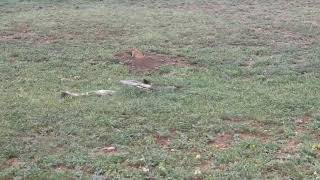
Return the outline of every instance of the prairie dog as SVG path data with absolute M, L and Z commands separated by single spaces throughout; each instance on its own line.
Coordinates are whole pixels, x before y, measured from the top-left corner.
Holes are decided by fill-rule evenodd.
M 140 51 L 138 49 L 134 48 L 133 50 L 132 48 L 131 55 L 132 57 L 136 59 L 140 59 L 144 58 L 144 54 Z

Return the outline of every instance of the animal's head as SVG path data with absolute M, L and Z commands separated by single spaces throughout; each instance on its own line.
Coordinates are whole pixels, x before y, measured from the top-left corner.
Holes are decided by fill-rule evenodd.
M 131 56 L 136 59 L 139 59 L 144 58 L 144 54 L 139 50 L 137 48 L 133 48 L 131 52 Z

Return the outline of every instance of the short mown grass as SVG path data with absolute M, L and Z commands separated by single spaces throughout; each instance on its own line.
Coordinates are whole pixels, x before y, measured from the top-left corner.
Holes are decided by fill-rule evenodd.
M 320 6 L 316 1 L 256 0 L 242 1 L 228 0 L 189 0 L 185 1 L 145 0 L 141 1 L 117 0 L 22 1 L 0 0 L 0 179 L 22 178 L 29 179 L 90 179 L 94 178 L 125 179 L 289 179 L 315 179 L 320 177 L 320 90 Z M 145 74 L 130 72 L 114 55 L 132 48 L 137 48 L 143 51 L 184 57 L 191 65 L 184 67 L 163 67 L 157 71 Z M 178 91 L 143 92 L 122 85 L 118 82 L 125 79 L 149 80 L 155 84 L 166 86 L 175 85 L 181 87 Z M 60 99 L 60 91 L 84 92 L 99 89 L 109 89 L 117 91 L 118 95 L 110 97 L 88 97 Z M 100 152 L 103 147 L 116 147 L 114 152 Z

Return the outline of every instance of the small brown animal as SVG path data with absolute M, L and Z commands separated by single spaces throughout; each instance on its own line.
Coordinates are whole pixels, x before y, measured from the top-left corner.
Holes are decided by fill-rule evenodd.
M 144 58 L 144 54 L 142 52 L 135 48 L 133 48 L 131 52 L 131 56 L 135 59 L 140 59 Z

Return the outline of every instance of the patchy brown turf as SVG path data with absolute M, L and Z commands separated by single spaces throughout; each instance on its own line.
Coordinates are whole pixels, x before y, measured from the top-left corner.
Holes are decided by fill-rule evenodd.
M 214 139 L 209 141 L 209 144 L 218 149 L 222 149 L 221 150 L 230 148 L 231 146 L 232 148 L 232 144 L 234 139 L 232 134 L 224 133 L 220 133 L 222 134 L 218 134 Z
M 188 65 L 184 59 L 180 57 L 169 57 L 168 55 L 151 53 L 143 53 L 139 50 L 135 48 L 130 51 L 116 54 L 115 57 L 119 59 L 121 61 L 128 65 L 130 71 L 135 72 L 140 72 L 140 73 L 153 71 L 158 69 L 161 67 L 170 65 L 175 66 L 186 66 Z
M 319 137 L 318 86 L 319 29 L 319 1 L 277 0 L 264 1 L 260 0 L 228 1 L 219 0 L 161 1 L 148 0 L 138 1 L 74 1 L 70 4 L 64 2 L 43 4 L 39 1 L 29 1 L 13 5 L 0 5 L 1 22 L 0 33 L 0 47 L 6 51 L 0 54 L 4 94 L 1 99 L 3 120 L 0 132 L 0 175 L 8 175 L 13 178 L 17 175 L 26 173 L 30 179 L 41 179 L 44 171 L 53 178 L 61 178 L 63 173 L 74 179 L 78 179 L 78 172 L 93 177 L 97 175 L 111 179 L 217 179 L 221 178 L 268 179 L 314 179 L 320 174 L 318 168 L 320 152 Z M 165 91 L 150 93 L 131 91 L 118 84 L 121 79 L 146 79 L 156 85 L 176 84 L 182 87 L 180 91 Z M 59 100 L 57 93 L 64 88 L 81 92 L 101 88 L 110 88 L 119 91 L 119 96 L 110 98 L 92 98 Z M 142 48 L 122 52 L 129 47 Z M 122 49 L 119 54 L 113 55 L 117 49 Z M 114 65 L 115 59 L 123 63 Z M 160 68 L 178 66 L 183 68 Z M 128 74 L 125 68 L 133 72 Z M 42 10 L 35 9 L 40 5 Z
M 12 167 L 18 167 L 22 165 L 24 163 L 22 162 L 17 158 L 10 158 L 12 159 L 8 159 L 6 163 L 8 163 L 6 164 Z

